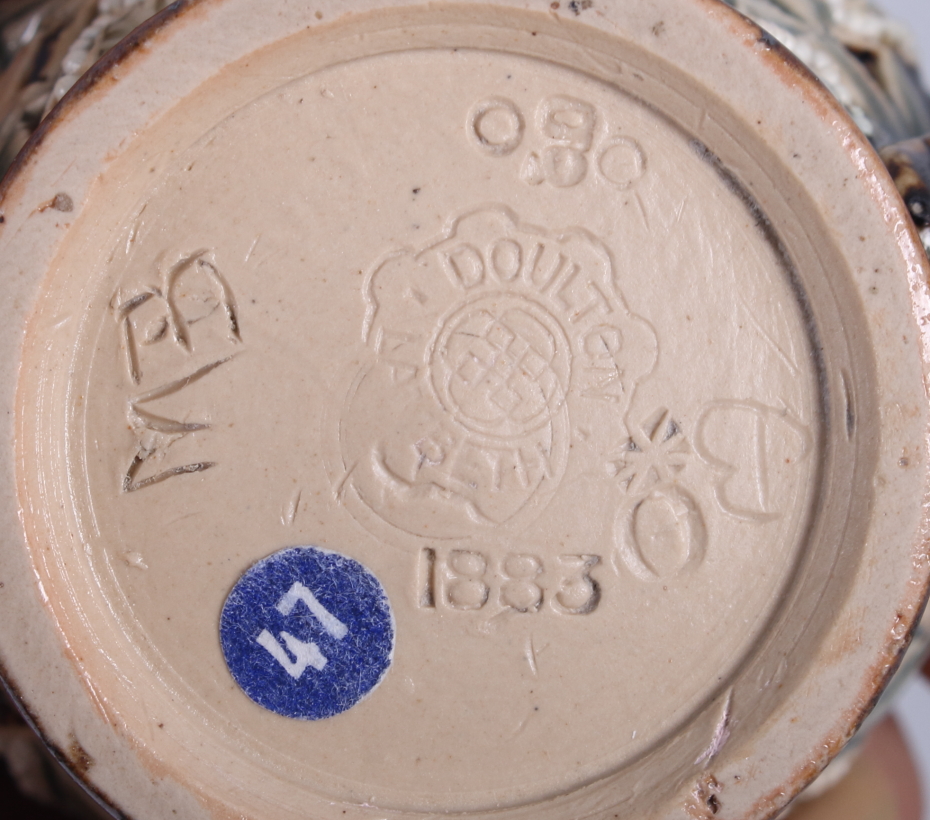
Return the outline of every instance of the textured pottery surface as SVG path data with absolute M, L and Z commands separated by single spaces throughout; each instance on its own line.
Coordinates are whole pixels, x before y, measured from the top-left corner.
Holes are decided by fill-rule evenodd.
M 0 653 L 6 676 L 52 743 L 105 799 L 133 818 L 427 818 L 467 812 L 478 818 L 761 818 L 775 815 L 842 747 L 896 666 L 920 611 L 927 583 L 927 261 L 901 198 L 873 148 L 835 98 L 767 34 L 723 3 L 694 0 L 427 4 L 377 0 L 297 6 L 227 0 L 174 6 L 78 85 L 19 159 L 0 200 L 0 263 L 8 316 L 0 331 L 4 434 L 15 457 L 3 462 Z M 860 107 L 876 129 L 890 122 Z

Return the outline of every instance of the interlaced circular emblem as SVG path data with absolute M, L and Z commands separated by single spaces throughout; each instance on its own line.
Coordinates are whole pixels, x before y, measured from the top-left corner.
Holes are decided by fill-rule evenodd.
M 508 439 L 521 438 L 548 423 L 564 403 L 570 380 L 570 353 L 568 340 L 559 324 L 544 308 L 522 297 L 485 297 L 465 305 L 446 319 L 429 359 L 431 381 L 442 404 L 460 424 L 476 433 Z
M 366 284 L 363 334 L 371 354 L 351 386 L 339 420 L 340 490 L 350 510 L 367 526 L 372 515 L 409 534 L 438 538 L 465 538 L 530 521 L 556 489 L 567 468 L 575 423 L 594 438 L 624 417 L 637 384 L 655 366 L 656 340 L 653 328 L 626 308 L 617 288 L 614 264 L 607 248 L 582 228 L 555 233 L 521 224 L 507 207 L 477 209 L 451 221 L 444 235 L 420 250 L 391 253 L 371 270 Z

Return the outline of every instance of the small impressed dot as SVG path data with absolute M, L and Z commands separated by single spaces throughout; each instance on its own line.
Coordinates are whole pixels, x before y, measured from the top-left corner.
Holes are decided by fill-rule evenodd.
M 285 549 L 257 562 L 242 575 L 228 596 L 220 618 L 220 642 L 229 671 L 243 691 L 257 704 L 286 717 L 314 720 L 331 717 L 349 709 L 370 694 L 383 679 L 393 659 L 395 629 L 392 611 L 384 590 L 377 578 L 359 562 L 342 555 L 308 546 Z

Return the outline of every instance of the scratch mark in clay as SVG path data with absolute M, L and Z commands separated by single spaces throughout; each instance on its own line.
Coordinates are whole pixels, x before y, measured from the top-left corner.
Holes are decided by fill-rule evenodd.
M 478 624 L 477 628 L 480 633 L 486 635 L 493 634 L 498 628 L 504 620 L 510 620 L 516 614 L 516 610 L 508 608 L 499 612 L 490 618 Z
M 130 419 L 135 426 L 161 433 L 172 435 L 198 431 L 211 428 L 209 424 L 200 422 L 184 422 L 164 417 L 141 409 L 130 403 Z
M 256 236 L 248 250 L 243 261 L 243 262 L 247 264 L 252 255 L 261 238 L 261 234 Z
M 532 635 L 527 640 L 525 655 L 531 671 L 534 676 L 538 675 L 538 668 L 536 658 L 536 652 L 533 643 Z
M 172 528 L 182 521 L 186 520 L 190 518 L 195 517 L 202 515 L 203 514 L 199 511 L 189 513 L 185 514 L 173 519 L 165 525 L 164 529 L 167 530 Z
M 529 713 L 526 717 L 521 720 L 515 731 L 508 739 L 510 741 L 514 740 L 522 734 L 535 712 L 535 710 Z
M 282 524 L 286 526 L 293 526 L 299 506 L 301 497 L 301 489 L 298 488 L 283 510 L 281 518 Z
M 706 129 L 706 125 L 708 118 L 708 112 L 706 108 L 702 108 L 697 129 L 697 133 L 704 133 Z
M 730 736 L 729 724 L 731 714 L 732 688 L 728 693 L 725 701 L 723 711 L 714 732 L 711 742 L 701 755 L 695 761 L 695 765 L 706 762 L 707 763 L 711 762 L 720 752 Z
M 128 493 L 154 485 L 175 476 L 205 471 L 215 466 L 215 462 L 200 462 L 172 468 L 140 481 L 136 482 L 134 478 L 151 453 L 140 451 L 135 457 L 123 479 L 123 492 Z
M 153 389 L 139 396 L 131 401 L 134 410 L 137 410 L 137 405 L 165 397 L 176 393 L 196 382 L 215 369 L 233 359 L 234 355 L 213 362 L 203 366 L 192 373 L 179 379 Z
M 124 253 L 128 256 L 131 250 L 131 247 L 139 236 L 143 226 L 142 216 L 148 204 L 145 204 L 139 211 L 134 219 L 127 237 L 125 249 Z
M 334 488 L 334 499 L 338 502 L 342 502 L 344 503 L 346 491 L 350 479 L 353 473 L 356 468 L 357 464 L 353 464 L 346 472 L 344 476 L 339 481 Z
M 738 295 L 740 302 L 746 310 L 747 315 L 753 326 L 769 344 L 788 369 L 790 370 L 793 376 L 799 375 L 799 369 L 791 359 L 765 330 L 759 322 L 750 306 L 741 295 Z
M 634 198 L 636 202 L 643 219 L 645 226 L 647 230 L 651 230 L 647 213 L 642 198 L 638 192 L 634 192 Z
M 231 342 L 241 342 L 236 302 L 229 284 L 214 264 L 203 257 L 209 250 L 204 248 L 180 260 L 169 269 L 165 277 L 164 292 L 174 332 L 175 341 L 188 353 L 193 352 L 189 329 L 189 324 L 178 307 L 175 293 L 182 275 L 195 265 L 213 281 L 220 291 L 223 308 L 226 314 Z
M 135 552 L 129 552 L 124 554 L 124 559 L 128 565 L 138 569 L 147 570 L 148 566 L 145 562 L 141 553 Z

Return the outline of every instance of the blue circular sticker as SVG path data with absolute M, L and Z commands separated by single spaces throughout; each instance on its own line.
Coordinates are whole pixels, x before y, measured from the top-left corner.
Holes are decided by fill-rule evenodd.
M 248 568 L 230 592 L 221 614 L 220 637 L 226 663 L 235 680 L 248 696 L 263 707 L 287 717 L 314 720 L 334 716 L 354 706 L 380 683 L 392 661 L 395 631 L 391 608 L 383 587 L 370 571 L 353 559 L 313 547 L 293 547 L 276 553 Z

